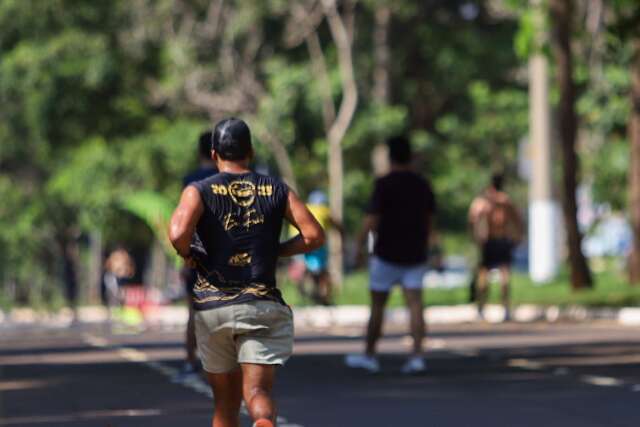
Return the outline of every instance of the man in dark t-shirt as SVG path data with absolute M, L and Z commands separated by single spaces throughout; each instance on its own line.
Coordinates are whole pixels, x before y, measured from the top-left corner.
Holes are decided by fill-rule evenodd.
M 243 398 L 256 427 L 274 427 L 276 414 L 271 394 L 275 373 L 275 366 L 284 364 L 291 354 L 293 342 L 293 322 L 291 309 L 286 305 L 276 285 L 276 266 L 278 258 L 313 251 L 324 244 L 324 231 L 298 196 L 279 180 L 250 171 L 248 166 L 253 154 L 249 128 L 242 120 L 231 118 L 217 123 L 212 140 L 212 156 L 219 170 L 218 174 L 187 186 L 171 219 L 169 237 L 178 254 L 198 272 L 192 296 L 198 349 L 216 402 L 213 425 L 223 427 L 239 426 L 239 411 Z M 285 218 L 299 231 L 298 235 L 284 242 L 278 241 Z
M 408 139 L 396 136 L 388 141 L 389 153 L 391 164 L 391 172 L 376 181 L 374 191 L 367 209 L 362 231 L 358 240 L 359 259 L 362 259 L 363 249 L 370 233 L 376 234 L 372 257 L 369 262 L 371 299 L 372 304 L 366 339 L 366 350 L 364 355 L 348 355 L 345 360 L 348 366 L 362 368 L 375 372 L 379 370 L 379 364 L 375 356 L 376 344 L 381 332 L 384 310 L 390 289 L 396 284 L 402 285 L 406 302 L 410 312 L 411 334 L 414 342 L 412 354 L 401 370 L 406 373 L 414 373 L 424 371 L 425 367 L 422 351 L 422 342 L 425 332 L 422 297 L 422 282 L 425 271 L 427 248 L 436 206 L 434 195 L 428 182 L 411 169 L 411 149 Z
M 181 371 L 174 379 L 174 381 L 183 381 L 189 378 L 198 372 L 198 362 L 196 354 L 196 341 L 194 317 L 194 312 L 192 304 L 192 294 L 197 278 L 196 270 L 185 266 L 181 271 L 181 277 L 185 287 L 187 297 L 188 311 L 188 320 L 185 335 L 185 345 L 186 359 L 183 367 Z M 198 143 L 198 168 L 186 175 L 183 179 L 183 189 L 189 185 L 209 177 L 217 173 L 217 169 L 211 157 L 211 151 L 212 131 L 206 131 L 199 136 Z

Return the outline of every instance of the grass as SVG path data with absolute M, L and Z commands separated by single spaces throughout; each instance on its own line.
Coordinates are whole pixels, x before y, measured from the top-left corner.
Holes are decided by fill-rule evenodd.
M 531 282 L 526 274 L 514 272 L 512 280 L 512 302 L 517 305 L 526 304 L 535 304 L 547 306 L 556 305 L 562 306 L 579 305 L 594 307 L 618 307 L 640 305 L 640 286 L 633 287 L 629 285 L 623 273 L 617 272 L 612 268 L 607 268 L 594 274 L 595 284 L 593 288 L 579 291 L 571 291 L 567 272 L 562 272 L 553 282 L 542 285 L 537 285 Z M 369 304 L 368 283 L 368 275 L 366 271 L 359 271 L 346 276 L 342 291 L 336 295 L 335 300 L 336 305 L 365 305 Z M 469 302 L 469 291 L 468 286 L 451 289 L 426 289 L 424 293 L 424 301 L 426 306 L 437 306 L 465 304 Z M 292 283 L 282 279 L 280 286 L 286 300 L 290 305 L 301 306 L 309 305 L 308 301 L 303 300 Z M 390 296 L 389 303 L 391 307 L 403 306 L 404 302 L 400 288 L 396 286 Z M 500 303 L 500 291 L 498 283 L 490 287 L 489 302 Z

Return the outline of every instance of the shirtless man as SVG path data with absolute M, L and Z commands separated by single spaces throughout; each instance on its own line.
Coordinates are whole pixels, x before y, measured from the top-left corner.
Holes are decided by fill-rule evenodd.
M 487 299 L 488 291 L 488 272 L 495 267 L 500 269 L 502 302 L 505 309 L 505 320 L 510 320 L 510 267 L 512 259 L 512 251 L 517 242 L 521 240 L 523 233 L 523 224 L 520 216 L 507 193 L 502 190 L 504 178 L 501 174 L 492 175 L 491 184 L 487 190 L 472 202 L 469 212 L 469 220 L 475 240 L 481 249 L 481 259 L 476 283 L 477 287 L 476 292 L 479 316 L 483 318 L 483 309 Z

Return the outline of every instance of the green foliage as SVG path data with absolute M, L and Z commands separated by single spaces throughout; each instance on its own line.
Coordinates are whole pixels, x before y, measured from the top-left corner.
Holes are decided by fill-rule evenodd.
M 171 216 L 176 204 L 173 200 L 169 199 L 158 193 L 147 191 L 141 191 L 126 195 L 122 200 L 122 207 L 126 210 L 144 221 L 147 226 L 153 231 L 156 238 L 161 244 L 167 255 L 172 258 L 176 266 L 180 265 L 182 261 L 169 242 L 167 233 Z
M 9 281 L 46 297 L 61 280 L 61 241 L 71 240 L 82 245 L 91 230 L 101 229 L 107 247 L 122 242 L 146 252 L 153 238 L 162 240 L 169 209 L 176 203 L 182 187 L 181 178 L 196 165 L 196 142 L 199 133 L 221 116 L 233 114 L 248 118 L 254 132 L 258 162 L 277 170 L 268 135 L 281 142 L 289 156 L 303 197 L 315 188 L 327 189 L 327 142 L 322 112 L 323 88 L 303 43 L 294 47 L 286 44 L 292 28 L 290 0 L 228 0 L 214 29 L 209 0 L 151 1 L 3 0 L 0 4 L 0 243 L 0 286 Z M 532 11 L 527 0 L 507 0 L 508 8 L 488 2 L 461 0 L 438 2 L 361 0 L 355 9 L 354 62 L 359 94 L 358 109 L 344 142 L 346 233 L 355 233 L 372 187 L 371 148 L 392 134 L 405 133 L 412 137 L 421 172 L 432 178 L 440 209 L 440 225 L 450 232 L 463 230 L 469 201 L 484 186 L 492 170 L 503 169 L 512 179 L 510 189 L 520 201 L 527 197 L 522 184 L 514 178 L 518 142 L 527 132 L 526 56 L 535 48 Z M 625 202 L 627 157 L 625 153 L 629 81 L 630 37 L 637 35 L 638 6 L 632 1 L 607 2 L 606 42 L 600 77 L 581 56 L 575 63 L 580 85 L 579 112 L 589 139 L 582 153 L 586 181 L 593 182 L 597 198 L 621 209 Z M 373 98 L 375 11 L 381 6 L 390 6 L 390 97 L 388 105 L 378 105 Z M 318 34 L 325 57 L 334 106 L 341 101 L 341 84 L 334 43 L 325 21 L 320 23 Z M 221 94 L 219 103 L 241 99 L 242 111 L 230 111 L 228 104 L 207 109 L 187 91 L 195 75 L 201 78 L 196 92 Z M 588 44 L 587 36 L 579 32 L 579 43 Z

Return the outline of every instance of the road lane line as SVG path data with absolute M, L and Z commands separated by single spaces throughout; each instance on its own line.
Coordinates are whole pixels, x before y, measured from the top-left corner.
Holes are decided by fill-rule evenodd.
M 623 386 L 624 382 L 618 379 L 611 377 L 591 375 L 581 375 L 580 378 L 581 381 L 592 385 L 608 387 L 614 387 Z
M 84 334 L 84 341 L 91 346 L 99 348 L 107 348 L 114 349 L 119 356 L 128 361 L 142 364 L 154 371 L 169 379 L 170 382 L 177 383 L 172 380 L 180 371 L 170 366 L 157 361 L 151 361 L 146 354 L 134 348 L 130 347 L 111 344 L 104 338 L 89 334 Z M 197 393 L 207 396 L 209 398 L 214 398 L 211 389 L 204 381 L 195 378 L 191 378 L 178 382 L 183 386 L 192 390 Z M 277 416 L 277 422 L 279 427 L 305 427 L 301 424 L 289 423 L 286 418 L 282 416 Z M 240 412 L 249 418 L 250 416 L 243 402 Z
M 508 366 L 528 370 L 541 370 L 545 368 L 545 365 L 539 362 L 533 361 L 529 359 L 509 359 L 507 363 Z

